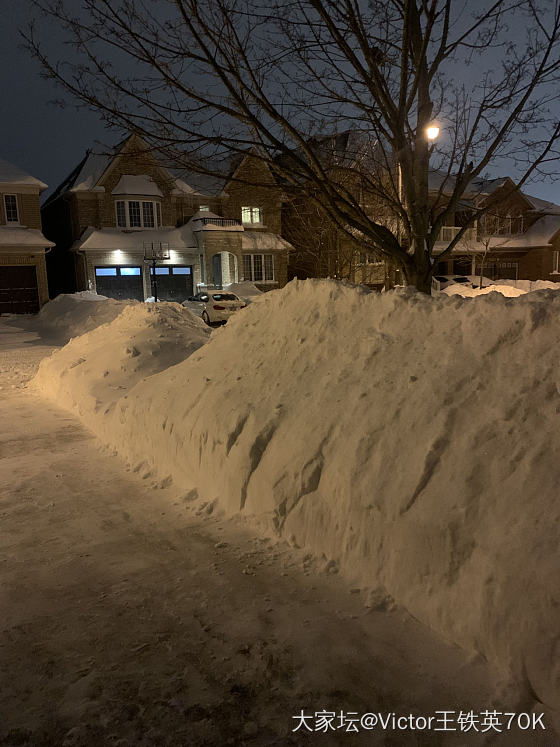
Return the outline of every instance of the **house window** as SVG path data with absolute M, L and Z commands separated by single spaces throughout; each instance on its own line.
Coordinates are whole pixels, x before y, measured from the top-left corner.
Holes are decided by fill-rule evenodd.
M 210 210 L 210 209 L 209 205 L 199 205 L 198 210 L 204 212 L 209 212 Z
M 161 226 L 161 206 L 159 202 L 134 200 L 118 200 L 115 204 L 117 226 L 123 228 L 155 228 Z
M 154 210 L 154 203 L 150 202 L 142 202 L 142 209 L 143 227 L 155 227 Z
M 116 204 L 117 226 L 120 227 L 127 227 L 126 214 L 125 203 L 122 201 L 117 201 Z
M 262 210 L 258 207 L 244 206 L 241 208 L 242 214 L 242 223 L 247 224 L 262 224 Z
M 250 255 L 243 255 L 243 267 L 244 279 L 255 282 L 270 282 L 274 281 L 274 263 L 272 254 L 252 254 Z
M 140 205 L 140 201 L 128 201 L 128 211 L 129 227 L 141 227 Z
M 7 223 L 19 223 L 19 219 L 17 199 L 17 195 L 8 194 L 4 194 L 4 201 L 6 220 Z
M 552 273 L 550 274 L 560 274 L 560 251 L 556 250 L 554 252 L 553 250 L 552 263 L 553 267 L 552 268 Z

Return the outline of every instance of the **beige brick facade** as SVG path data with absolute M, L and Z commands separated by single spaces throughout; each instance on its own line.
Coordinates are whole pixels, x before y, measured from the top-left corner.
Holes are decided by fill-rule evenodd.
M 3 278 L 0 309 L 7 310 L 13 309 L 17 313 L 30 313 L 46 303 L 49 299 L 45 253 L 52 245 L 42 234 L 40 206 L 40 195 L 46 188 L 45 184 L 13 165 L 3 161 L 2 176 L 0 180 L 0 274 L 5 267 Z M 6 195 L 14 196 L 18 216 L 11 214 L 9 222 L 6 207 Z M 14 267 L 35 267 L 35 278 L 32 280 L 32 273 L 6 269 Z M 9 199 L 7 204 L 12 208 L 13 200 Z
M 269 171 L 253 158 L 247 156 L 237 169 L 236 176 L 260 181 L 261 186 L 249 188 L 233 180 L 226 184 L 224 193 L 219 195 L 206 195 L 181 190 L 168 170 L 161 167 L 141 139 L 133 136 L 126 141 L 117 155 L 107 162 L 106 168 L 88 189 L 71 186 L 45 205 L 43 212 L 46 235 L 57 243 L 58 257 L 74 257 L 75 265 L 76 289 L 80 290 L 95 286 L 94 266 L 96 262 L 107 266 L 127 263 L 123 256 L 117 258 L 114 250 L 101 253 L 88 250 L 84 258 L 83 251 L 64 254 L 65 249 L 78 248 L 88 226 L 99 231 L 117 227 L 116 200 L 129 199 L 159 203 L 161 211 L 161 231 L 187 224 L 203 205 L 213 214 L 241 222 L 243 206 L 260 207 L 264 219 L 261 224 L 244 226 L 247 230 L 269 234 L 281 234 L 281 204 L 279 191 Z M 185 261 L 177 261 L 178 264 L 187 264 L 194 267 L 194 286 L 202 282 L 213 284 L 218 280 L 214 277 L 217 261 L 220 265 L 222 282 L 243 280 L 243 255 L 251 252 L 242 250 L 241 228 L 237 226 L 216 230 L 216 225 L 200 231 L 205 226 L 192 222 L 195 248 L 189 248 Z M 113 194 L 122 177 L 150 177 L 162 196 L 135 194 L 129 197 Z M 285 284 L 287 277 L 287 253 L 279 238 L 274 253 L 274 281 L 263 285 L 268 289 Z M 148 273 L 143 273 L 146 298 L 151 295 Z M 136 267 L 142 264 L 143 257 L 138 251 L 130 259 Z M 142 238 L 141 229 L 138 233 L 139 244 Z M 220 260 L 213 259 L 220 254 Z

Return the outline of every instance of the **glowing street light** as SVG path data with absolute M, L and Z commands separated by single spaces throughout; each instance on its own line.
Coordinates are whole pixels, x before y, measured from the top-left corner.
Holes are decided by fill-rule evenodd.
M 428 139 L 431 141 L 436 140 L 439 134 L 440 130 L 440 128 L 436 125 L 430 125 L 426 130 L 426 134 Z

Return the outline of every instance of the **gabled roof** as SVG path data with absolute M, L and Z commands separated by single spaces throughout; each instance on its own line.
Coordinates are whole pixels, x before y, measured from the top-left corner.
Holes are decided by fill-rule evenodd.
M 149 146 L 137 135 L 133 133 L 112 148 L 112 152 L 104 154 L 100 153 L 94 153 L 89 149 L 82 160 L 70 174 L 56 189 L 46 201 L 45 206 L 67 192 L 86 192 L 103 189 L 99 184 L 103 177 L 128 144 L 138 141 L 139 149 L 144 148 L 149 151 Z M 192 192 L 192 189 L 168 169 L 158 164 L 162 173 L 168 177 L 170 181 L 174 183 L 175 190 L 179 192 Z
M 9 184 L 14 186 L 37 187 L 41 192 L 47 188 L 47 184 L 32 176 L 17 166 L 5 160 L 0 158 L 0 184 Z

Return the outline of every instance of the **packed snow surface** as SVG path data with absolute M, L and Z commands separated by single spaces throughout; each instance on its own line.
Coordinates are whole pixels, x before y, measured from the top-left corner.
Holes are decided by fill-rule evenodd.
M 560 376 L 558 366 L 560 296 L 548 290 L 511 299 L 495 292 L 473 299 L 439 294 L 434 298 L 406 291 L 376 294 L 326 281 L 296 281 L 234 315 L 225 328 L 213 332 L 207 344 L 181 363 L 181 355 L 168 356 L 171 367 L 140 381 L 159 366 L 135 368 L 134 350 L 168 341 L 164 310 L 153 328 L 159 306 L 130 307 L 127 327 L 124 316 L 73 341 L 41 365 L 36 384 L 62 404 L 80 409 L 90 426 L 133 465 L 146 464 L 227 511 L 249 515 L 263 527 L 341 568 L 349 579 L 381 598 L 391 596 L 418 618 L 457 644 L 480 653 L 530 686 L 540 700 L 556 709 L 560 706 L 559 555 L 559 448 Z M 176 336 L 184 322 L 186 339 L 202 333 L 190 317 L 177 318 Z M 114 407 L 100 405 L 113 396 Z

